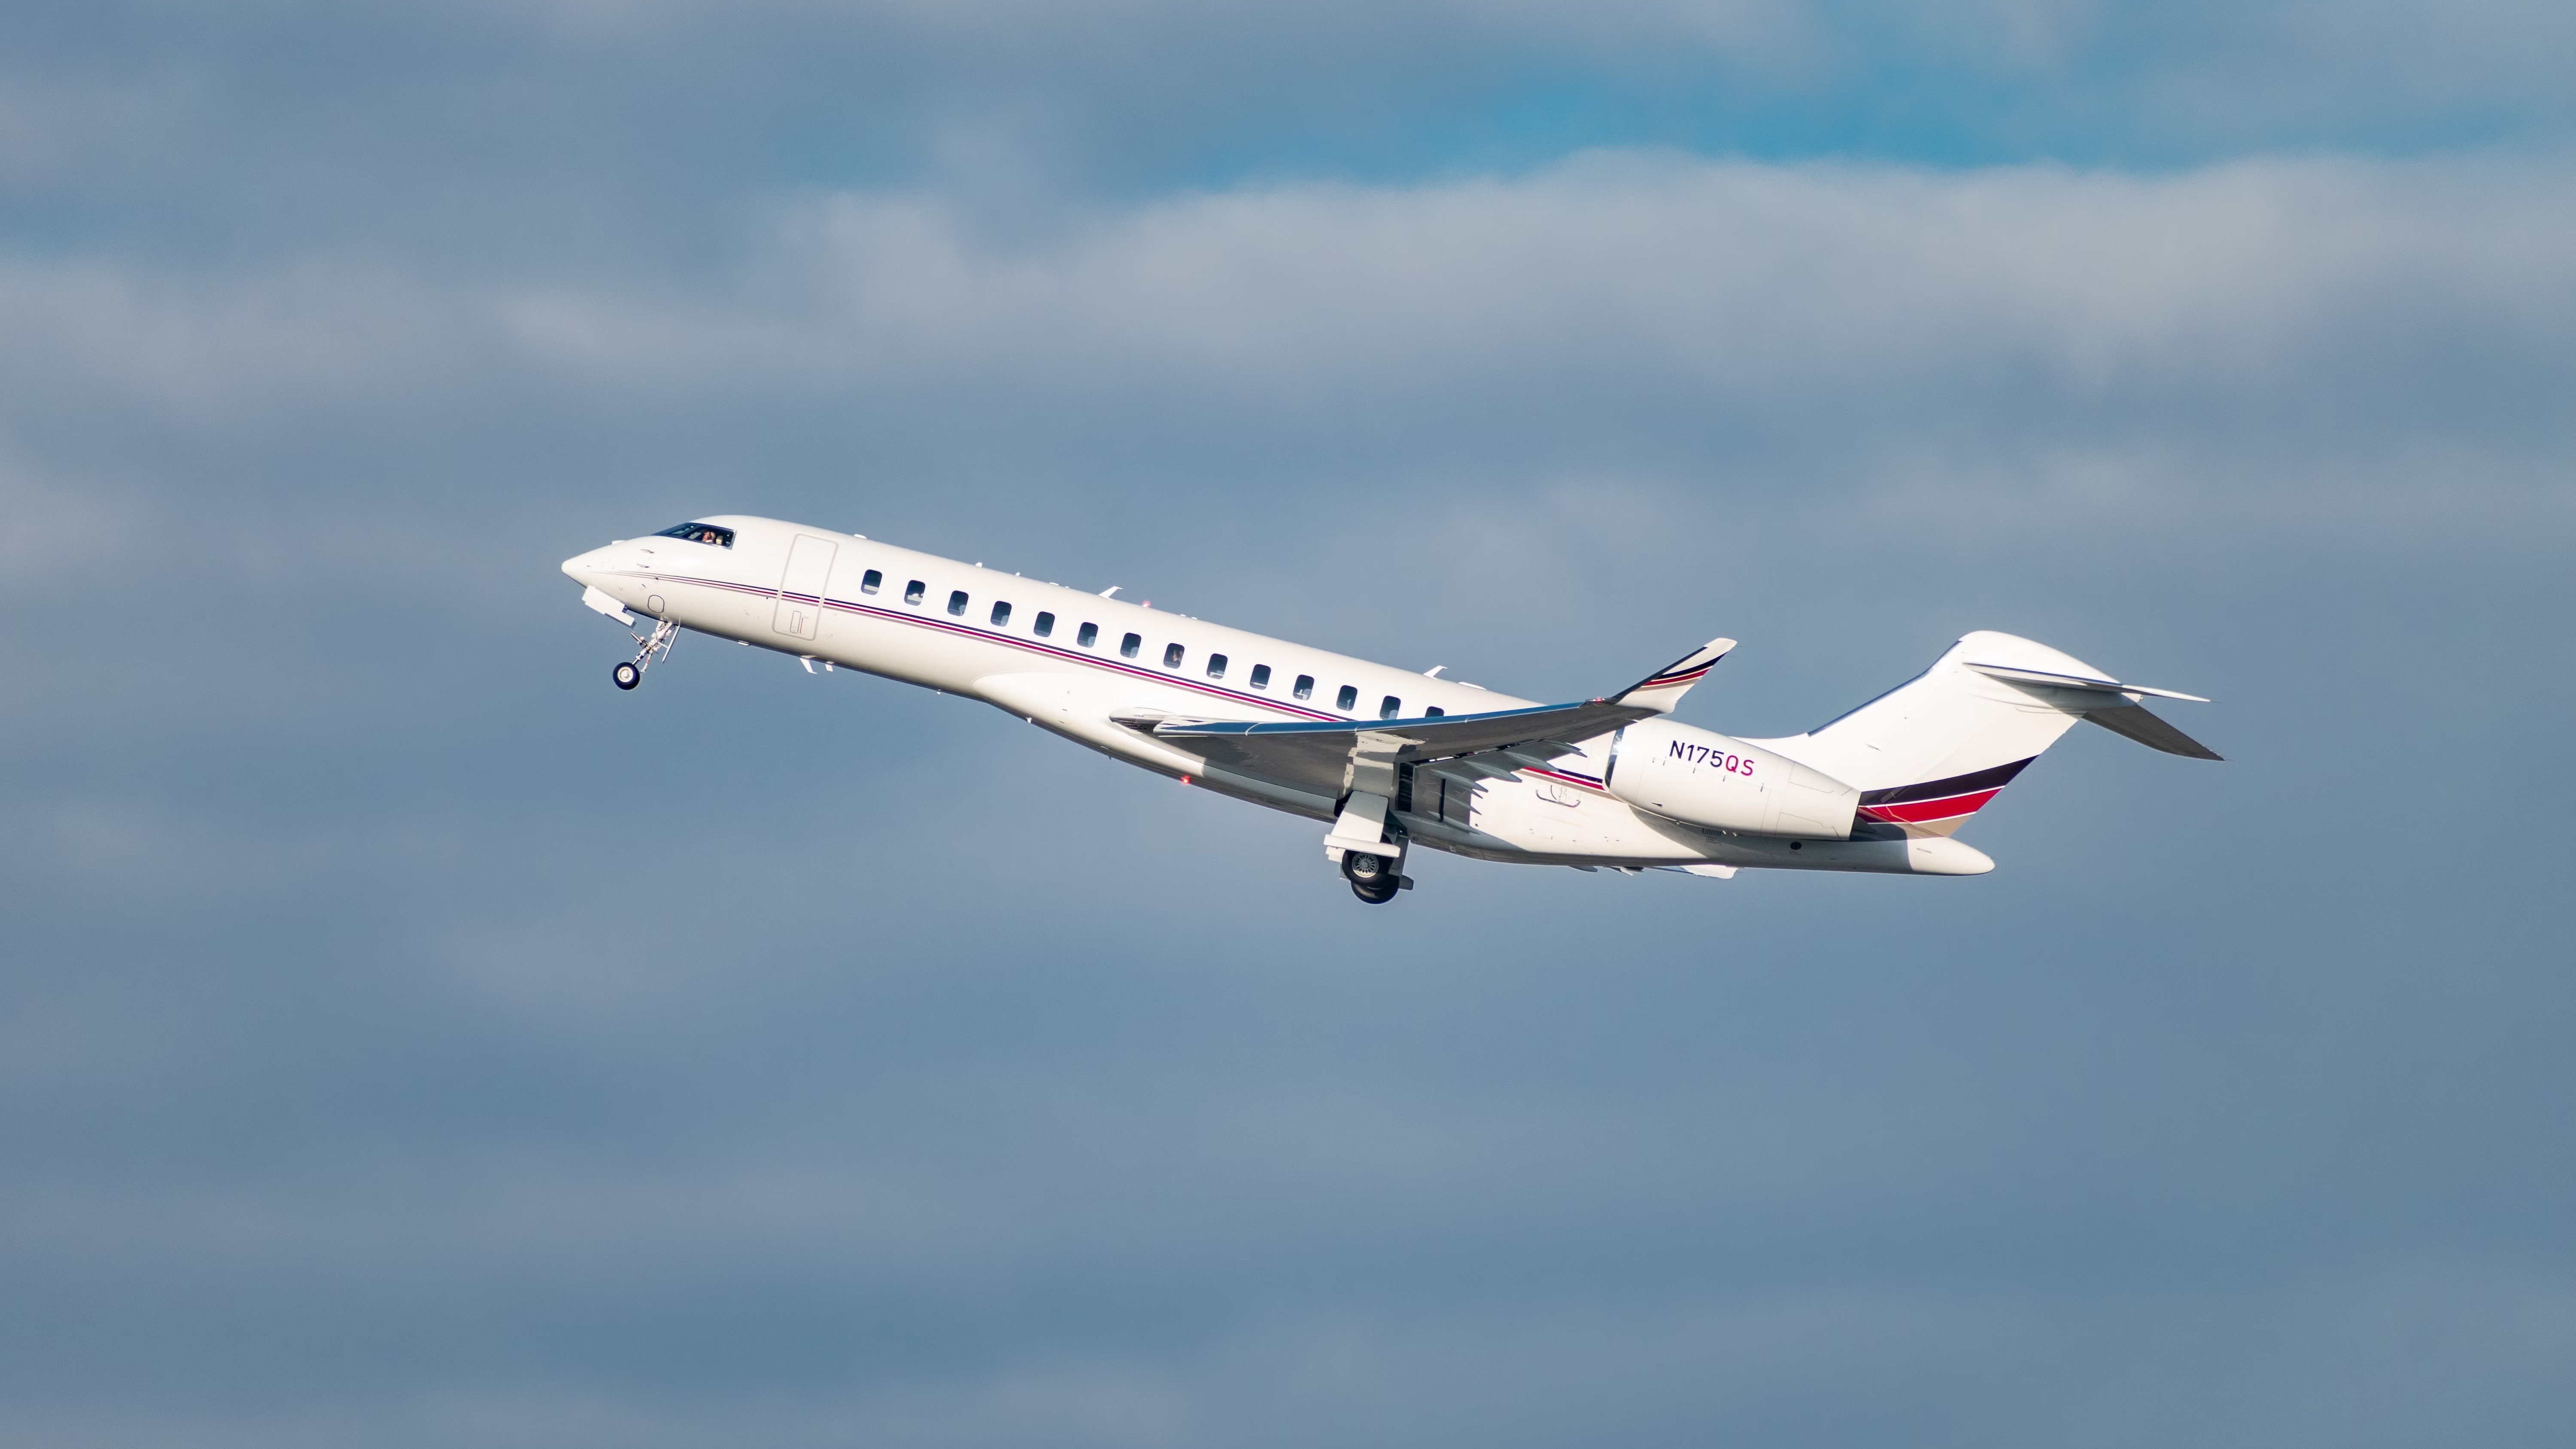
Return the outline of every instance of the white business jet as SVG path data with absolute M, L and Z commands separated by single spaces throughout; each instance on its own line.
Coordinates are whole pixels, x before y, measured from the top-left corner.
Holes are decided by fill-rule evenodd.
M 632 627 L 639 612 L 655 622 L 613 677 L 631 691 L 685 629 L 774 650 L 826 671 L 842 667 L 983 700 L 1030 723 L 1181 782 L 1329 823 L 1322 846 L 1361 900 L 1381 904 L 1412 885 L 1404 866 L 1415 845 L 1485 860 L 1727 876 L 1744 867 L 1949 876 L 1990 872 L 1993 861 L 1951 835 L 2079 719 L 2157 749 L 2195 759 L 2220 758 L 2144 707 L 2143 699 L 2206 700 L 2118 682 L 2069 655 L 2005 633 L 1971 632 L 1915 679 L 1805 735 L 1740 740 L 1666 718 L 1734 643 L 1717 638 L 1612 695 L 1548 705 L 1204 622 L 1187 616 L 907 550 L 853 535 L 757 517 L 720 515 L 609 545 L 564 562 L 589 607 Z

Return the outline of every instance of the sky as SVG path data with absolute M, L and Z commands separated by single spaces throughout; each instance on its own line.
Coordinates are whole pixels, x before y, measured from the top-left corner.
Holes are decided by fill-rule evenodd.
M 2576 954 L 2567 946 L 2576 476 L 2576 10 L 2502 0 L 1170 3 L 1166 0 L 392 0 L 376 5 L 20 0 L 0 21 L 0 1033 L 0 1442 L 88 1449 L 1386 1446 L 2544 1446 L 2576 1420 Z M 1755 737 L 1806 729 L 1904 679 L 1972 628 L 2027 634 L 2125 679 L 2214 697 L 2171 714 L 2229 758 L 2205 766 L 2079 729 L 1962 833 L 2000 866 L 1980 879 L 1620 876 L 1419 856 L 1395 905 L 1355 903 L 1304 821 L 1179 788 L 967 702 L 688 637 L 632 696 L 608 683 L 625 635 L 578 605 L 560 559 L 696 515 L 791 517 L 1547 700 L 1600 694 L 1717 633 L 1743 640 L 1680 718 Z

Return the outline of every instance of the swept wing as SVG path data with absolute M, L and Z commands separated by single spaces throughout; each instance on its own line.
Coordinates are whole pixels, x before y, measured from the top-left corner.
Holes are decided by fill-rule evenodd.
M 1579 702 L 1464 715 L 1361 722 L 1257 722 L 1159 719 L 1122 721 L 1205 757 L 1212 765 L 1337 798 L 1355 789 L 1390 790 L 1395 765 L 1490 755 L 1503 772 L 1572 752 L 1577 742 L 1668 711 L 1736 642 L 1722 638 L 1709 642 L 1619 693 Z

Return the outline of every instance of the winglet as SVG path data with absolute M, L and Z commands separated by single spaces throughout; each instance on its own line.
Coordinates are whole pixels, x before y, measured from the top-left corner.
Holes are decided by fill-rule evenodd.
M 1668 713 L 1676 707 L 1685 695 L 1738 641 L 1720 637 L 1711 641 L 1614 697 L 1616 703 Z

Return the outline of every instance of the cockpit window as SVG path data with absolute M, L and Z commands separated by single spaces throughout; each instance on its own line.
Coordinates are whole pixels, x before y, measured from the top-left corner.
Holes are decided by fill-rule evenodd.
M 691 521 L 662 530 L 653 536 L 668 537 L 729 548 L 734 545 L 735 533 L 732 529 Z

